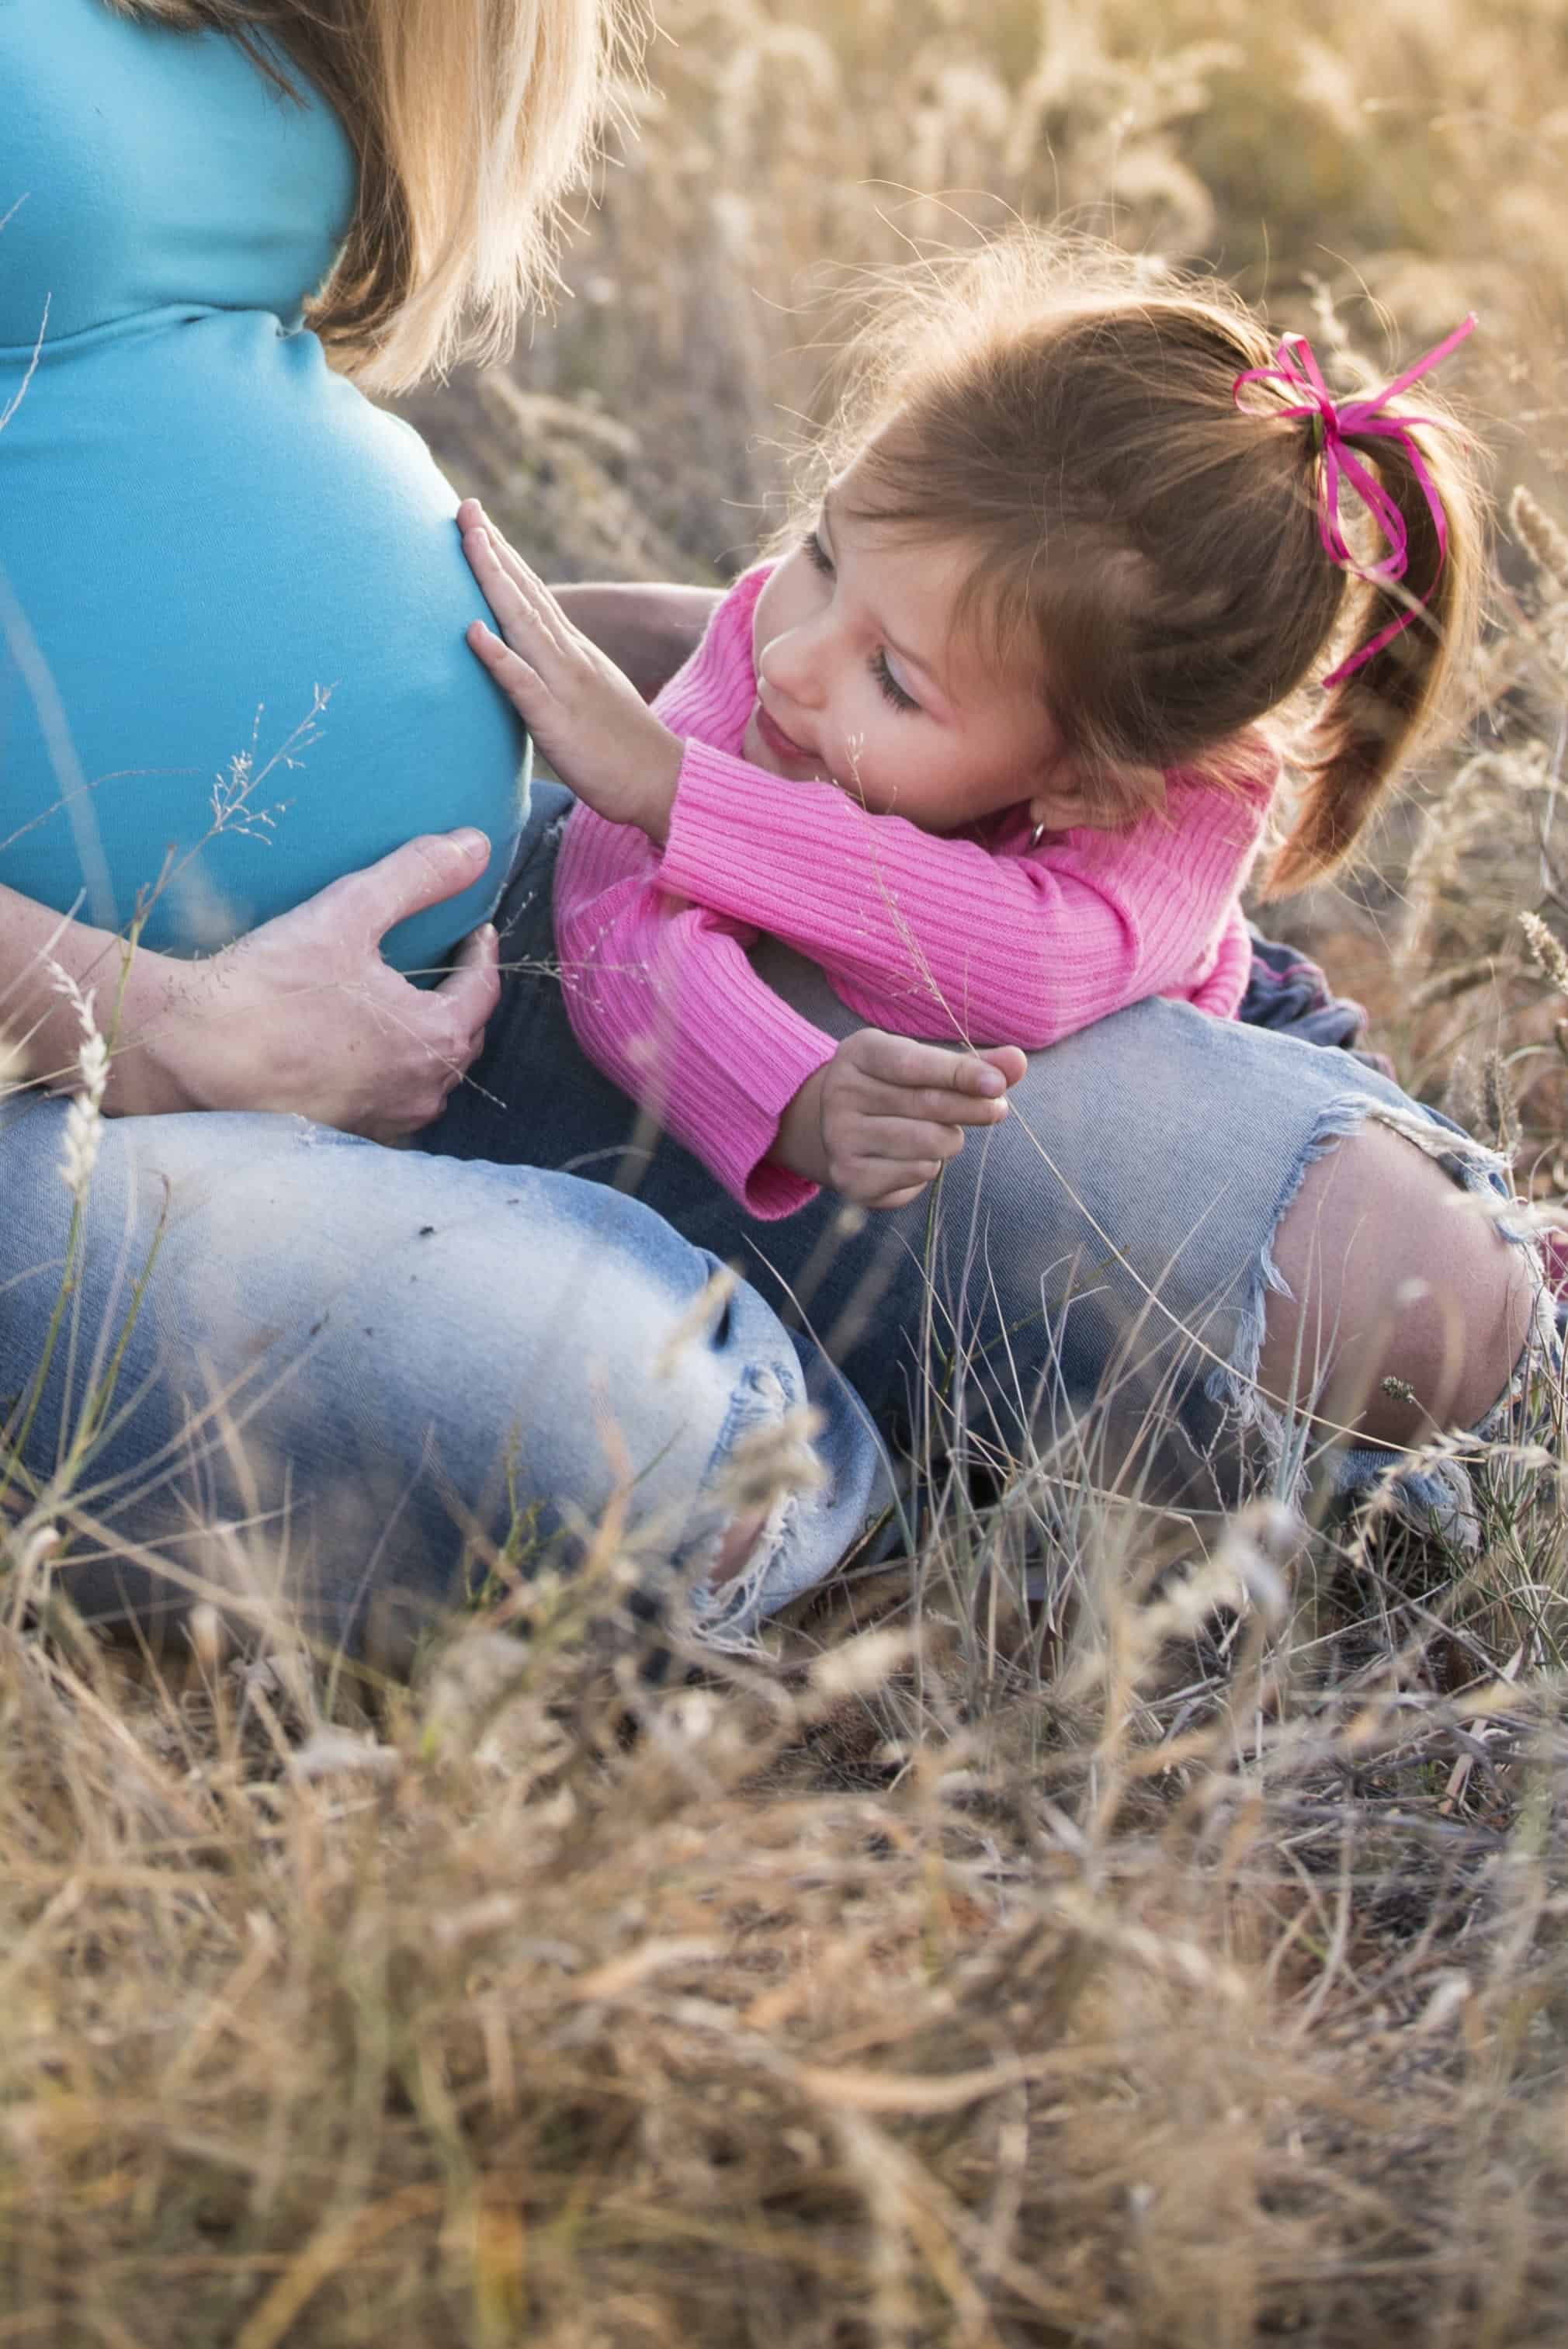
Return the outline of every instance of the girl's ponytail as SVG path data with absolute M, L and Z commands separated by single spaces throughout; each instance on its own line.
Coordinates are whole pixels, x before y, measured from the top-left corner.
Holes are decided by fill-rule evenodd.
M 1300 761 L 1307 778 L 1294 827 L 1271 868 L 1264 895 L 1273 897 L 1297 890 L 1332 869 L 1349 852 L 1391 776 L 1419 744 L 1468 666 L 1478 627 L 1484 565 L 1484 511 L 1464 440 L 1446 416 L 1408 416 L 1395 403 L 1398 393 L 1448 353 L 1474 326 L 1471 318 L 1375 399 L 1333 403 L 1305 343 L 1281 347 L 1279 367 L 1240 378 L 1236 388 L 1264 376 L 1310 388 L 1312 398 L 1295 412 L 1310 416 L 1321 467 L 1319 524 L 1325 553 L 1352 575 L 1353 642 L 1346 657 L 1324 683 L 1329 698 L 1301 746 Z M 1357 562 L 1340 529 L 1340 488 L 1355 491 L 1387 543 L 1383 559 L 1368 567 Z

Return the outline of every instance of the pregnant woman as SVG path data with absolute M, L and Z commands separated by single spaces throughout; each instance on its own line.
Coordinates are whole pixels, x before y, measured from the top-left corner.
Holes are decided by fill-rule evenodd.
M 621 1495 L 633 1553 L 723 1570 L 742 1557 L 770 1599 L 824 1573 L 872 1507 L 877 1450 L 842 1383 L 819 1378 L 818 1479 L 735 1513 L 736 1456 L 777 1433 L 785 1471 L 810 1359 L 753 1295 L 710 1293 L 717 1267 L 634 1200 L 562 1175 L 461 1168 L 379 1147 L 428 1120 L 473 1057 L 496 996 L 494 934 L 481 926 L 503 883 L 526 803 L 526 737 L 462 639 L 480 609 L 452 523 L 457 502 L 416 436 L 328 366 L 324 346 L 383 383 L 415 377 L 444 350 L 465 305 L 500 328 L 515 314 L 550 200 L 573 173 L 598 114 L 610 18 L 595 0 L 341 0 L 336 6 L 169 0 L 0 0 L 0 1018 L 36 1077 L 70 1070 L 80 1040 L 56 966 L 112 1017 L 122 933 L 139 924 L 106 1129 L 58 1342 L 48 1338 L 68 1252 L 63 1102 L 30 1089 L 0 1108 L 0 1423 L 41 1485 L 70 1460 L 77 1512 L 68 1587 L 90 1609 L 148 1601 L 155 1542 L 161 1573 L 278 1570 L 333 1635 L 355 1634 L 377 1585 L 444 1596 L 463 1555 L 557 1507 L 592 1526 Z M 88 1460 L 73 1457 L 128 1327 L 110 1406 Z M 431 992 L 405 979 L 457 952 L 457 968 Z M 288 1109 L 317 1118 L 138 1114 Z M 301 308 L 331 278 L 308 332 Z
M 418 440 L 356 388 L 405 383 L 456 348 L 459 312 L 500 336 L 517 314 L 549 200 L 570 177 L 598 108 L 606 20 L 589 0 L 1 0 L 0 7 L 0 1010 L 30 1083 L 0 1107 L 0 1423 L 36 1487 L 69 1482 L 72 1595 L 100 1613 L 179 1601 L 196 1576 L 275 1577 L 331 1637 L 359 1639 L 378 1594 L 437 1604 L 516 1526 L 570 1545 L 613 1508 L 651 1576 L 673 1563 L 745 1619 L 826 1573 L 887 1491 L 872 1419 L 903 1441 L 930 1414 L 1069 1444 L 1096 1400 L 1094 1468 L 1224 1502 L 1310 1394 L 1325 1423 L 1355 1429 L 1339 1478 L 1365 1483 L 1437 1423 L 1480 1423 L 1506 1393 L 1532 1323 L 1531 1264 L 1461 1203 L 1485 1158 L 1351 1061 L 1156 1002 L 1035 1058 L 1006 1124 L 949 1168 L 937 1212 L 842 1228 L 830 1204 L 769 1234 L 766 1257 L 701 1171 L 669 1148 L 632 1162 L 654 1210 L 614 1186 L 634 1112 L 579 1056 L 548 988 L 498 977 L 492 906 L 511 944 L 544 936 L 558 801 L 542 791 L 519 857 L 527 745 L 463 638 L 477 608 L 446 489 Z M 580 596 L 574 616 L 648 685 L 669 673 L 696 634 L 691 605 L 660 592 Z M 59 1180 L 80 1019 L 68 979 L 121 1036 L 86 1212 Z M 713 1247 L 755 1264 L 802 1328 L 792 1337 L 753 1288 L 719 1280 Z M 826 1026 L 841 1015 L 806 968 L 776 976 Z M 864 1387 L 871 1414 L 803 1331 L 810 1324 Z M 806 1461 L 796 1413 L 808 1393 L 822 1416 Z

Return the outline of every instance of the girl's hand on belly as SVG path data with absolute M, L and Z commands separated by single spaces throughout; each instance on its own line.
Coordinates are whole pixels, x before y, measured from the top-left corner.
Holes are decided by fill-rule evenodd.
M 498 942 L 490 924 L 469 938 L 450 973 L 432 990 L 418 989 L 381 958 L 380 940 L 399 921 L 459 894 L 480 877 L 489 858 L 489 843 L 477 831 L 421 837 L 259 928 L 208 961 L 188 962 L 139 954 L 133 961 L 108 1107 L 119 1114 L 228 1109 L 290 1112 L 385 1143 L 400 1141 L 433 1121 L 477 1055 L 499 996 Z
M 653 700 L 697 647 L 722 596 L 719 590 L 673 583 L 645 582 L 579 583 L 557 585 L 551 592 L 573 626 L 599 647 L 628 678 L 645 703 Z M 475 500 L 459 508 L 459 527 L 467 512 L 483 527 L 483 515 Z
M 525 721 L 552 770 L 585 803 L 612 823 L 636 825 L 656 843 L 664 842 L 681 771 L 684 746 L 645 703 L 635 687 L 595 645 L 573 624 L 545 585 L 487 523 L 464 530 L 463 549 L 501 632 L 500 636 L 476 620 L 467 640 Z

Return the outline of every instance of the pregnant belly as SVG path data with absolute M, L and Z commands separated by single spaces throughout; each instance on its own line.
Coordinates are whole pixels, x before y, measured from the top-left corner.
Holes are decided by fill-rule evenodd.
M 144 943 L 162 952 L 208 951 L 421 833 L 477 825 L 493 843 L 483 883 L 391 933 L 387 957 L 409 971 L 435 967 L 494 904 L 515 843 L 526 791 L 526 735 L 462 639 L 481 605 L 452 526 L 456 498 L 418 437 L 328 371 L 314 336 L 283 336 L 266 314 L 201 312 L 52 346 L 0 439 L 0 883 L 114 929 L 145 910 Z M 0 412 L 15 386 L 15 354 L 0 354 Z

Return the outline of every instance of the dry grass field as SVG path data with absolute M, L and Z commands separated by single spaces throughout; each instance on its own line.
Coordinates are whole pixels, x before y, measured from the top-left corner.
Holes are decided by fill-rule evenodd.
M 150 1658 L 88 1638 L 48 1592 L 48 1524 L 13 1524 L 0 1581 L 0 2343 L 117 2349 L 1241 2349 L 1278 2340 L 1326 2349 L 1547 2349 L 1568 2333 L 1568 1577 L 1557 1446 L 1497 1453 L 1476 1549 L 1453 1553 L 1377 1519 L 1346 1532 L 1260 1506 L 1210 1543 L 1099 1495 L 1057 1459 L 1026 1460 L 1000 1504 L 953 1497 L 926 1552 L 798 1607 L 767 1660 L 648 1682 L 604 1645 L 599 1588 L 537 1585 L 508 1603 L 521 1639 L 472 1614 L 397 1684 L 324 1667 L 288 1639 L 242 1660 L 203 1617 L 187 1652 Z M 1515 1149 L 1522 1187 L 1544 1206 L 1567 1194 L 1568 455 L 1568 22 L 1559 0 L 666 0 L 624 150 L 565 264 L 570 295 L 511 370 L 408 403 L 449 463 L 555 575 L 721 575 L 748 557 L 823 387 L 850 277 L 1007 217 L 1069 214 L 1158 257 L 1206 259 L 1352 365 L 1414 354 L 1473 306 L 1483 325 L 1454 378 L 1496 456 L 1501 585 L 1471 721 L 1389 819 L 1365 871 L 1280 913 L 1367 999 L 1408 1083 Z M 1019 1523 L 1045 1528 L 1057 1586 L 1045 1609 L 1019 1598 Z

